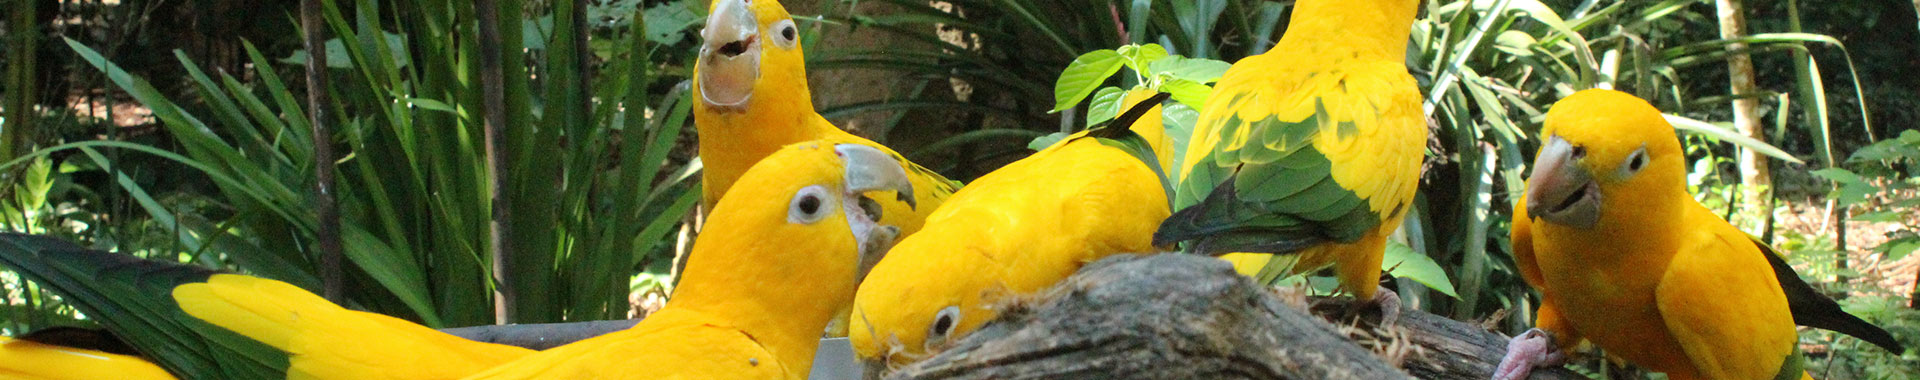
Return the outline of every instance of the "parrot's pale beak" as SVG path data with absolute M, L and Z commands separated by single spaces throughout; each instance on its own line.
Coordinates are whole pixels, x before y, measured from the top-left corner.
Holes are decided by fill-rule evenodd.
M 1550 138 L 1537 157 L 1528 183 L 1527 200 L 1527 211 L 1529 215 L 1557 224 L 1584 229 L 1592 228 L 1599 220 L 1602 201 L 1602 193 L 1588 171 L 1576 164 L 1586 155 L 1583 150 L 1556 136 Z
M 896 199 L 912 207 L 917 207 L 911 182 L 900 161 L 889 154 L 870 146 L 858 144 L 838 144 L 835 149 L 842 159 L 846 169 L 846 190 L 851 193 L 864 193 L 878 191 L 892 191 L 896 193 Z
M 835 148 L 845 167 L 845 192 L 843 202 L 849 225 L 859 246 L 859 263 L 855 284 L 862 282 L 864 278 L 899 238 L 900 232 L 896 226 L 878 224 L 883 218 L 880 204 L 867 197 L 866 193 L 884 191 L 895 191 L 897 199 L 915 208 L 912 185 L 900 161 L 891 155 L 869 146 L 857 144 L 838 144 Z
M 698 74 L 696 80 L 703 103 L 721 110 L 743 110 L 751 96 L 759 75 L 761 50 L 757 18 L 748 7 L 748 0 L 721 0 L 714 7 L 701 34 L 703 42 L 698 60 Z

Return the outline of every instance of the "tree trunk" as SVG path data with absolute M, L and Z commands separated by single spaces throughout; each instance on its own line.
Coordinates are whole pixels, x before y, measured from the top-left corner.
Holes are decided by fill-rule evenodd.
M 7 31 L 11 40 L 6 48 L 9 59 L 6 88 L 7 92 L 4 107 L 5 125 L 0 127 L 0 160 L 11 160 L 26 149 L 37 115 L 34 109 L 37 99 L 38 74 L 36 68 L 37 49 L 40 32 L 36 18 L 36 0 L 14 0 L 8 7 L 13 8 L 9 22 L 11 30 Z
M 1036 301 L 1013 304 L 1001 317 L 931 358 L 887 375 L 886 379 L 1037 379 L 1062 378 L 1155 379 L 1223 378 L 1264 379 L 1485 379 L 1505 353 L 1506 339 L 1481 328 L 1420 311 L 1404 309 L 1394 327 L 1376 328 L 1379 313 L 1360 313 L 1358 322 L 1333 324 L 1286 303 L 1271 290 L 1235 273 L 1224 261 L 1194 255 L 1162 254 L 1144 256 L 1122 255 L 1093 263 Z M 1346 316 L 1355 308 L 1350 300 L 1316 300 L 1323 315 Z M 1534 373 L 1533 379 L 1575 379 L 1578 375 L 1559 369 L 1542 369 Z
M 323 18 L 319 0 L 301 0 L 299 13 L 304 35 L 304 46 L 308 53 L 305 73 L 309 115 L 312 132 L 312 161 L 315 165 L 314 204 L 317 223 L 316 238 L 320 256 L 318 269 L 323 295 L 326 299 L 337 304 L 345 304 L 342 259 L 342 243 L 339 235 L 340 221 L 333 190 L 335 162 L 332 146 L 328 112 L 331 108 L 326 77 L 326 65 L 325 32 L 328 27 Z
M 479 66 L 483 103 L 484 140 L 491 194 L 490 252 L 495 290 L 495 323 L 504 324 L 516 319 L 517 297 L 509 269 L 510 237 L 509 206 L 506 185 L 507 152 L 503 134 L 506 122 L 502 63 L 502 39 L 500 33 L 499 10 L 495 0 L 475 0 L 478 41 L 480 60 Z M 518 17 L 518 9 L 512 16 Z
M 1727 57 L 1733 112 L 1733 122 L 1737 130 L 1746 136 L 1759 141 L 1767 141 L 1757 112 L 1758 99 L 1751 96 L 1756 94 L 1755 73 L 1750 56 L 1742 51 Z M 1744 189 L 1741 198 L 1749 200 L 1761 200 L 1766 207 L 1761 210 L 1763 214 L 1770 215 L 1771 208 L 1770 195 L 1771 181 L 1767 158 L 1755 150 L 1742 148 L 1738 155 L 1738 165 Z M 1742 0 L 1716 0 L 1722 39 L 1736 39 L 1747 36 Z M 1731 44 L 1725 47 L 1729 50 L 1744 50 L 1749 46 L 1745 44 Z

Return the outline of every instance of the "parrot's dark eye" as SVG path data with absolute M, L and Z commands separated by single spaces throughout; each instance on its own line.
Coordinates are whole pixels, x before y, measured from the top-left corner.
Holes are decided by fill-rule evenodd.
M 804 188 L 797 192 L 790 204 L 788 220 L 794 223 L 810 224 L 823 219 L 827 214 L 827 192 L 824 187 L 817 185 Z
M 949 306 L 939 311 L 928 332 L 927 344 L 931 345 L 938 344 L 944 341 L 952 331 L 953 328 L 957 325 L 960 312 L 957 306 Z
M 771 28 L 778 34 L 770 38 L 775 45 L 785 49 L 792 49 L 797 44 L 797 27 L 791 19 L 778 21 Z
M 1648 155 L 1643 147 L 1630 154 L 1619 170 L 1620 174 L 1623 178 L 1637 173 L 1645 167 L 1649 160 Z
M 1576 160 L 1586 157 L 1587 151 L 1583 146 L 1576 146 L 1572 148 L 1571 157 Z

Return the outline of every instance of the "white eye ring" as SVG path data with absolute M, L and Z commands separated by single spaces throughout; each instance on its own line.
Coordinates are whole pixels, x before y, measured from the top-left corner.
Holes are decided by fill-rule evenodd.
M 768 39 L 774 42 L 775 45 L 784 49 L 792 49 L 797 45 L 798 33 L 796 23 L 791 19 L 776 21 L 768 31 L 770 35 Z
M 929 347 L 943 343 L 957 326 L 960 321 L 961 313 L 957 306 L 948 306 L 938 311 L 933 322 L 929 327 L 926 343 Z
M 812 224 L 825 218 L 834 207 L 826 189 L 820 185 L 814 185 L 800 189 L 790 202 L 788 222 L 799 224 Z
M 1651 162 L 1645 147 L 1643 146 L 1630 154 L 1617 170 L 1619 178 L 1629 178 L 1635 175 L 1645 168 Z

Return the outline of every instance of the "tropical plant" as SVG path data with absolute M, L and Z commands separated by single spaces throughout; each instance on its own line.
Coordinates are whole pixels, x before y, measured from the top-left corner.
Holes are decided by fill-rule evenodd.
M 556 1 L 537 18 L 503 17 L 501 46 L 486 46 L 474 40 L 476 24 L 470 5 L 439 2 L 362 0 L 349 8 L 325 1 L 325 26 L 336 38 L 328 43 L 329 113 L 339 116 L 329 141 L 343 154 L 334 164 L 340 176 L 334 188 L 342 206 L 341 223 L 349 276 L 348 304 L 441 326 L 493 323 L 487 225 L 491 213 L 480 127 L 481 104 L 476 60 L 483 49 L 499 49 L 506 64 L 506 128 L 511 222 L 522 227 L 514 230 L 515 283 L 501 284 L 535 296 L 522 299 L 518 323 L 626 317 L 628 278 L 671 246 L 660 244 L 698 197 L 689 178 L 697 170 L 670 162 L 669 155 L 685 128 L 689 105 L 682 90 L 667 81 L 655 86 L 654 40 L 678 33 L 648 33 L 644 22 L 631 22 L 625 30 L 610 31 L 603 61 L 574 42 L 591 28 L 568 15 L 589 2 Z M 119 175 L 118 184 L 156 222 L 173 231 L 177 246 L 125 247 L 121 250 L 178 250 L 210 265 L 233 267 L 314 289 L 317 285 L 316 219 L 312 213 L 313 145 L 302 92 L 288 87 L 276 68 L 300 69 L 266 57 L 250 43 L 245 46 L 254 70 L 243 75 L 204 73 L 191 57 L 177 55 L 202 103 L 176 103 L 87 46 L 68 41 L 73 50 L 152 111 L 181 149 L 175 150 L 123 141 L 83 141 L 52 146 L 6 164 L 15 167 L 37 158 L 67 155 Z M 203 208 L 178 209 L 113 167 L 127 161 L 173 161 L 212 183 Z M 102 151 L 124 150 L 123 160 L 110 160 Z M 522 3 L 508 0 L 501 6 L 518 10 Z

